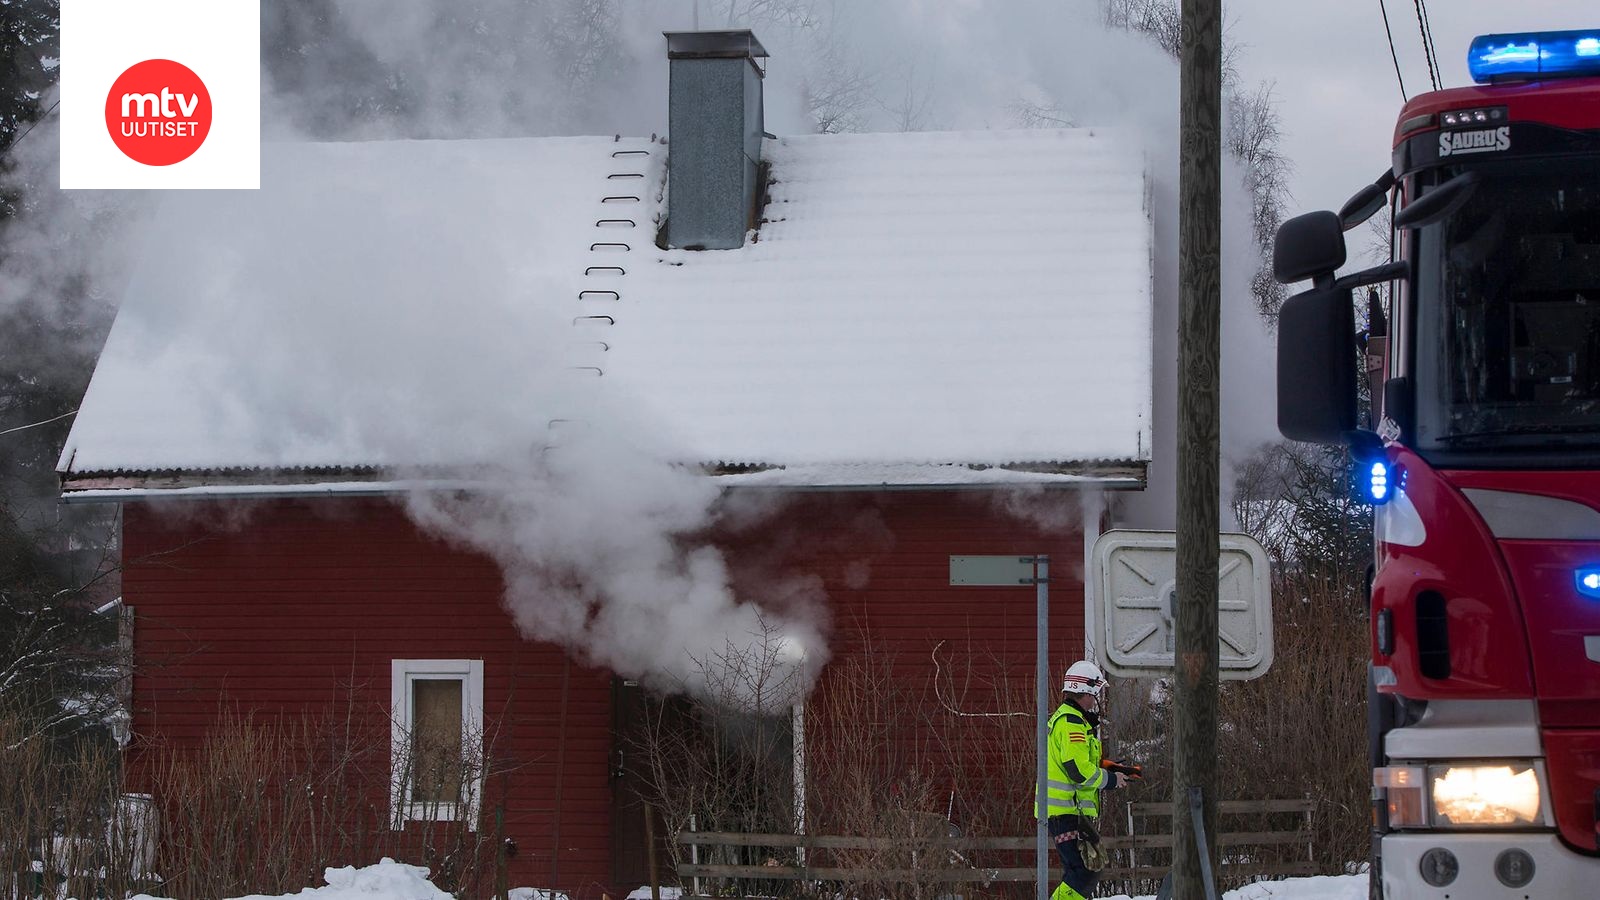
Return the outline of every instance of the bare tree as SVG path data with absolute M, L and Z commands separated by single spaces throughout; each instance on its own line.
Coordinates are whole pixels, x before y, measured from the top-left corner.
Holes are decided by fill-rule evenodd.
M 1181 49 L 1181 18 L 1177 0 L 1101 0 L 1102 21 L 1108 27 L 1126 30 L 1145 35 L 1176 59 Z
M 914 61 L 904 67 L 903 86 L 899 96 L 887 102 L 881 101 L 879 105 L 890 115 L 893 127 L 900 132 L 922 131 L 928 128 L 928 116 L 933 100 L 932 79 L 918 77 L 918 66 Z
M 1249 284 L 1258 312 L 1272 324 L 1284 298 L 1283 289 L 1271 275 L 1270 246 L 1289 199 L 1288 179 L 1293 167 L 1281 150 L 1281 124 L 1271 82 L 1264 82 L 1249 90 L 1242 86 L 1237 67 L 1238 46 L 1228 43 L 1224 47 L 1223 80 L 1226 115 L 1225 145 L 1230 155 L 1245 169 L 1244 184 L 1251 197 L 1252 233 L 1261 260 Z M 1181 44 L 1179 6 L 1177 0 L 1101 0 L 1102 21 L 1108 26 L 1141 34 L 1176 58 Z
M 820 43 L 820 53 L 808 67 L 802 81 L 802 91 L 807 110 L 818 133 L 841 133 L 859 131 L 864 127 L 866 110 L 877 79 L 857 63 L 835 40 L 823 39 Z
M 1052 101 L 1040 101 L 1020 98 L 1007 107 L 1017 125 L 1023 128 L 1071 128 L 1076 126 L 1076 122 L 1059 104 Z
M 1261 263 L 1251 280 L 1251 291 L 1260 314 L 1269 321 L 1274 320 L 1284 298 L 1284 289 L 1273 276 L 1270 263 L 1270 249 L 1289 197 L 1288 179 L 1292 166 L 1281 150 L 1281 123 L 1271 83 L 1263 82 L 1250 91 L 1232 90 L 1229 95 L 1224 141 L 1229 152 L 1245 169 L 1245 183 L 1251 197 L 1252 229 L 1254 240 L 1261 253 Z
M 690 698 L 687 690 L 677 696 L 658 694 L 649 700 L 633 751 L 645 761 L 646 777 L 640 788 L 644 800 L 659 812 L 670 836 L 687 830 L 786 833 L 795 828 L 792 707 L 801 700 L 796 672 L 783 662 L 784 640 L 778 629 L 762 622 L 763 632 L 750 642 L 728 643 L 725 649 L 695 661 L 702 684 Z M 718 848 L 711 852 L 719 862 L 762 864 L 770 858 L 751 848 Z M 666 842 L 674 866 L 682 862 L 683 847 L 675 841 Z

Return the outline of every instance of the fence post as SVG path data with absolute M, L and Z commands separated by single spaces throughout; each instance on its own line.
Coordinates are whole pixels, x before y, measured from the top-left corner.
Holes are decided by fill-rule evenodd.
M 690 843 L 690 849 L 691 863 L 698 866 L 700 862 L 698 851 L 698 843 Z M 693 879 L 693 891 L 696 896 L 704 896 L 701 887 L 701 880 L 698 874 Z M 697 832 L 697 816 L 692 814 L 689 816 L 689 826 L 691 834 Z
M 1304 814 L 1304 822 L 1307 839 L 1306 844 L 1308 862 L 1315 864 L 1314 853 L 1315 838 L 1313 812 L 1314 812 L 1314 800 L 1313 804 L 1306 807 Z
M 1129 858 L 1128 869 L 1133 870 L 1138 868 L 1138 857 L 1136 835 L 1134 822 L 1133 803 L 1125 801 L 1124 804 L 1126 813 L 1127 831 L 1130 841 L 1128 850 Z

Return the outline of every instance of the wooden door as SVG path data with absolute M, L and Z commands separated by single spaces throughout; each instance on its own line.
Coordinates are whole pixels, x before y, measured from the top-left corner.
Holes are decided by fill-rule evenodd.
M 660 812 L 649 806 L 646 800 L 652 793 L 644 746 L 649 699 L 637 682 L 616 678 L 613 682 L 613 734 L 611 764 L 612 886 L 624 894 L 650 883 L 650 834 L 654 835 L 656 874 L 659 884 L 675 884 L 669 853 L 671 840 Z M 677 705 L 668 703 L 669 712 Z

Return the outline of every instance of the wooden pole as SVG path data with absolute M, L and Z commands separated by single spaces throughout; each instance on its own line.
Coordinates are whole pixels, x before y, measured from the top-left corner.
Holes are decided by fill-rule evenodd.
M 1193 820 L 1187 810 L 1191 788 L 1198 787 L 1203 798 L 1203 824 L 1208 835 L 1216 835 L 1216 756 L 1218 665 L 1219 456 L 1220 280 L 1220 124 L 1221 24 L 1220 0 L 1184 0 L 1181 13 L 1179 292 L 1180 310 L 1178 405 L 1177 566 L 1177 608 L 1175 612 L 1174 859 L 1174 900 L 1202 900 L 1206 897 Z M 1215 871 L 1215 859 L 1206 867 Z

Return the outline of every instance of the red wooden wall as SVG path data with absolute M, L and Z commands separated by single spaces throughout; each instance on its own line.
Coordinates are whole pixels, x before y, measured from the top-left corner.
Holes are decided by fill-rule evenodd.
M 831 610 L 831 661 L 807 706 L 812 804 L 827 803 L 832 789 L 850 806 L 867 790 L 885 804 L 947 814 L 962 828 L 1011 833 L 1031 811 L 1037 593 L 1032 587 L 950 587 L 950 555 L 1050 555 L 1050 633 L 1052 685 L 1084 651 L 1083 536 L 1075 494 L 1005 500 L 987 492 L 811 493 L 790 498 L 773 517 L 732 545 L 735 572 L 752 562 L 767 571 L 772 554 L 783 554 L 789 568 L 823 577 Z M 822 828 L 844 826 L 850 820 L 816 808 Z M 831 766 L 840 773 L 829 778 L 830 756 L 855 756 Z M 1036 515 L 1024 516 L 1012 511 L 1020 506 Z
M 351 699 L 384 742 L 389 714 L 392 658 L 483 658 L 486 731 L 495 733 L 495 755 L 519 767 L 507 782 L 505 833 L 518 843 L 511 884 L 549 885 L 555 879 L 575 896 L 596 896 L 610 874 L 608 757 L 611 749 L 610 675 L 572 665 L 557 647 L 521 640 L 500 607 L 501 582 L 493 564 L 420 535 L 401 511 L 385 501 L 273 502 L 205 511 L 187 504 L 129 505 L 124 515 L 124 601 L 135 610 L 135 734 L 175 741 L 197 741 L 218 714 L 219 698 L 246 710 L 326 711 Z M 485 809 L 498 800 L 493 784 L 486 787 Z M 567 692 L 565 721 L 561 717 L 563 683 Z M 552 843 L 559 823 L 560 852 Z
M 578 897 L 633 885 L 611 885 L 611 676 L 570 663 L 558 648 L 521 640 L 499 605 L 500 579 L 492 563 L 422 535 L 397 507 L 380 499 L 242 502 L 222 509 L 186 503 L 128 504 L 124 514 L 124 599 L 136 612 L 135 735 L 182 743 L 200 740 L 224 699 L 244 709 L 292 711 L 341 704 L 350 698 L 378 723 L 388 717 L 390 661 L 396 658 L 473 658 L 485 660 L 485 712 L 499 752 L 521 764 L 508 781 L 506 833 L 519 844 L 510 883 L 560 888 Z M 832 658 L 809 717 L 812 729 L 828 729 L 827 717 L 852 660 L 890 668 L 913 702 L 949 706 L 936 738 L 959 743 L 964 727 L 983 737 L 999 720 L 952 713 L 993 712 L 1033 686 L 1034 590 L 949 587 L 949 555 L 1052 555 L 1052 678 L 1083 651 L 1082 539 L 1070 495 L 1031 507 L 1066 514 L 1048 525 L 1009 513 L 1005 504 L 985 492 L 820 492 L 744 501 L 722 536 L 738 586 L 753 588 L 776 573 L 815 575 L 828 594 Z M 934 649 L 941 644 L 941 670 L 961 692 L 932 691 Z M 930 738 L 879 722 L 913 744 Z M 1017 803 L 1026 803 L 1030 784 L 1015 784 Z

